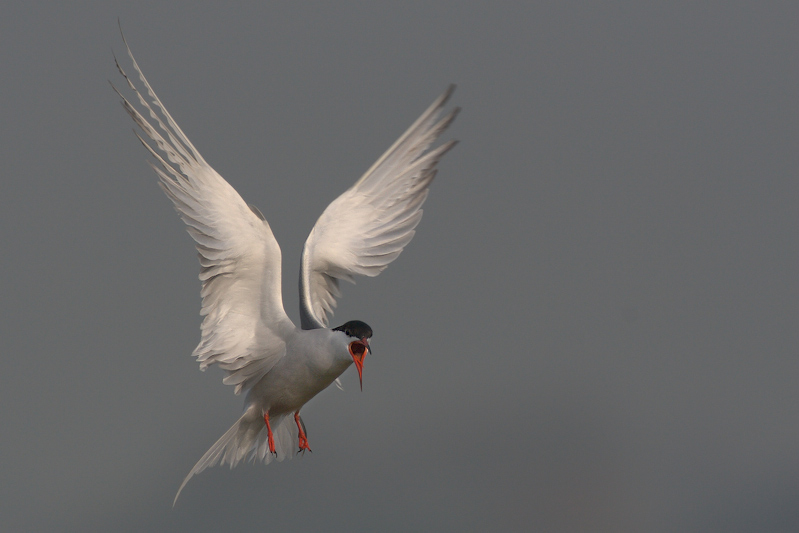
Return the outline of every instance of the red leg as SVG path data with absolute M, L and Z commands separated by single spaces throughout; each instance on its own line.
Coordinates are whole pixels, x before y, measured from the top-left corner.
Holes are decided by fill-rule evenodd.
M 276 452 L 273 435 L 270 424 L 269 420 L 269 416 L 268 412 L 264 412 L 264 420 L 267 428 L 268 434 L 268 445 L 270 453 L 275 454 L 276 456 Z
M 299 432 L 299 451 L 304 451 L 305 450 L 312 451 L 309 446 L 306 434 L 305 434 L 301 420 L 299 414 L 298 410 L 294 415 L 295 421 L 297 425 Z

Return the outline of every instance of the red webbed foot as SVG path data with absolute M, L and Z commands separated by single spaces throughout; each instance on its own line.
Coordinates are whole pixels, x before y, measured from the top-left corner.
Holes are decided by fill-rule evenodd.
M 312 453 L 312 451 L 309 446 L 306 434 L 304 430 L 304 426 L 299 415 L 299 410 L 294 415 L 295 421 L 297 425 L 299 434 L 299 448 L 298 453 L 307 450 Z
M 268 434 L 268 445 L 270 453 L 276 456 L 276 450 L 273 435 L 270 424 L 269 420 L 269 416 L 268 412 L 264 412 L 264 420 L 267 428 Z

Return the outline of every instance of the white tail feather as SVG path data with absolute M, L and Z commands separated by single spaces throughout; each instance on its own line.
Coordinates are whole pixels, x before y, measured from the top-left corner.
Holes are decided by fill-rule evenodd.
M 207 468 L 226 463 L 230 465 L 231 469 L 248 456 L 253 461 L 261 461 L 268 465 L 274 458 L 278 461 L 288 458 L 292 458 L 298 452 L 298 432 L 292 418 L 281 416 L 270 419 L 276 451 L 276 456 L 268 452 L 268 434 L 261 411 L 251 405 L 234 424 L 211 447 L 194 466 L 182 483 L 173 502 L 173 508 L 183 489 L 191 478 Z

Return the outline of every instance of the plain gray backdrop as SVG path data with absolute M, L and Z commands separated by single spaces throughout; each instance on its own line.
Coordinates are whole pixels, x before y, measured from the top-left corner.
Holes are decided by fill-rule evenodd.
M 795 2 L 8 2 L 0 18 L 0 91 L 2 372 L 0 382 L 0 525 L 4 531 L 669 531 L 799 531 L 799 104 L 799 9 Z M 283 250 L 285 306 L 297 320 L 296 280 L 301 246 L 323 208 L 354 182 L 450 82 L 459 84 L 452 102 L 464 110 L 446 137 L 462 141 L 442 162 L 414 242 L 381 276 L 346 287 L 333 323 L 361 318 L 376 330 L 360 393 L 354 369 L 342 376 L 346 391 L 326 390 L 303 409 L 313 453 L 281 464 L 213 468 L 190 481 L 173 511 L 170 504 L 180 482 L 204 451 L 237 419 L 242 405 L 217 369 L 201 374 L 190 354 L 199 339 L 199 270 L 192 241 L 161 190 L 108 79 L 120 84 L 112 52 L 130 69 L 117 26 L 117 17 L 143 70 L 166 106 L 206 159 L 267 217 Z

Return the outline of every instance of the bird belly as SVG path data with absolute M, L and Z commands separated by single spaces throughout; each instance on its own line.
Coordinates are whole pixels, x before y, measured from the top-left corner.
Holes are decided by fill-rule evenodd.
M 258 405 L 263 411 L 273 415 L 280 415 L 296 412 L 312 398 L 331 384 L 352 363 L 343 364 L 323 365 L 315 364 L 312 359 L 286 357 L 277 364 L 253 387 L 248 396 L 248 403 Z

